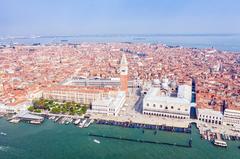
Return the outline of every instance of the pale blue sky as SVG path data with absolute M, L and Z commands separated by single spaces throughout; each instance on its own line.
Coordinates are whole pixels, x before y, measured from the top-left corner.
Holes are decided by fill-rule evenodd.
M 0 0 L 0 35 L 69 35 L 92 34 L 149 34 L 153 33 L 170 34 L 201 33 L 240 33 L 240 0 Z

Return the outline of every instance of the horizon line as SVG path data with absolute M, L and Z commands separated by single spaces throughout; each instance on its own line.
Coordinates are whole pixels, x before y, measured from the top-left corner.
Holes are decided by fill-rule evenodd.
M 69 35 L 65 34 L 59 35 L 61 34 L 45 35 L 36 34 L 28 35 L 0 35 L 0 38 L 11 39 L 11 38 L 15 39 L 22 38 L 43 38 L 60 37 L 99 37 L 97 36 L 102 37 L 121 36 L 141 36 L 145 37 L 154 36 L 229 36 L 240 35 L 240 33 L 104 33 L 100 34 L 99 33 L 95 34 L 83 34 Z

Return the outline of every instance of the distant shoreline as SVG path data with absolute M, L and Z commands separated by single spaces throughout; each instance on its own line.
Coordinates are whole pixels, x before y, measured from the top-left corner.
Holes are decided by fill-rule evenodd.
M 127 42 L 135 44 L 136 43 L 159 44 L 170 46 L 180 46 L 186 48 L 190 48 L 203 49 L 212 48 L 216 49 L 220 51 L 224 51 L 234 53 L 240 53 L 240 34 L 232 34 L 227 34 L 107 34 L 91 35 L 85 34 L 73 36 L 69 35 L 45 36 L 12 36 L 4 37 L 0 38 L 0 45 L 32 45 L 38 43 L 42 45 L 55 44 L 70 44 L 93 43 L 122 43 Z

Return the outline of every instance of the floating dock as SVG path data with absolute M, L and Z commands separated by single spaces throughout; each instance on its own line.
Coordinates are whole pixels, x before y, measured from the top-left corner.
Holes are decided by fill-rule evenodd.
M 111 136 L 101 135 L 89 133 L 88 135 L 91 136 L 95 137 L 104 138 L 116 140 L 128 141 L 133 142 L 143 143 L 156 144 L 163 145 L 174 146 L 187 148 L 191 148 L 192 146 L 192 139 L 190 139 L 188 145 L 173 143 L 169 143 L 163 142 L 153 141 L 138 139 L 133 139 L 121 137 L 117 137 Z

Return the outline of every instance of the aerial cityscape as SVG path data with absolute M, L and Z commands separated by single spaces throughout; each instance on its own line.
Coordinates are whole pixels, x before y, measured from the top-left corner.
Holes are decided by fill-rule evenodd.
M 138 28 L 143 31 L 138 34 L 129 29 L 124 35 L 120 31 L 115 34 L 90 27 L 89 31 L 93 30 L 93 34 L 80 30 L 74 35 L 61 37 L 58 29 L 50 31 L 54 25 L 49 25 L 49 31 L 34 26 L 29 31 L 30 36 L 25 35 L 28 29 L 26 25 L 13 20 L 10 25 L 7 21 L 0 30 L 0 155 L 2 159 L 25 158 L 114 158 L 159 158 L 162 154 L 162 158 L 232 158 L 240 158 L 240 44 L 240 37 L 237 33 L 226 34 L 225 32 L 240 31 L 233 28 L 219 27 L 216 31 L 224 34 L 185 34 L 184 27 L 180 30 L 176 29 L 179 34 L 168 33 L 167 27 L 163 29 L 167 34 L 150 34 L 157 28 L 153 27 L 149 34 L 145 33 L 143 25 Z M 105 7 L 113 6 L 113 13 L 118 14 L 115 7 L 127 5 L 135 9 L 132 3 L 119 1 L 101 4 L 100 0 L 90 3 L 81 1 L 87 8 L 99 5 Z M 158 11 L 158 8 L 140 1 L 141 7 Z M 3 19 L 10 16 L 11 8 L 1 11 Z M 217 7 L 228 6 L 227 11 L 231 10 L 232 5 L 225 2 L 217 5 Z M 168 2 L 157 2 L 153 0 L 153 4 L 169 5 Z M 117 30 L 114 25 L 109 24 L 109 29 Z M 4 1 L 4 5 L 8 8 L 11 3 Z M 211 41 L 206 44 L 200 39 L 207 39 Z M 19 23 L 20 27 L 12 27 L 13 23 Z M 20 29 L 18 34 L 14 31 L 11 27 Z M 189 43 L 187 39 L 193 41 L 198 39 L 197 43 Z M 64 32 L 61 34 L 71 34 L 76 32 Z M 39 15 L 30 8 L 29 12 Z M 35 7 L 36 4 L 24 2 Z M 208 32 L 212 32 L 210 23 Z M 181 42 L 172 40 L 180 38 Z M 97 12 L 106 12 L 98 9 Z M 240 26 L 238 21 L 235 26 Z M 72 30 L 77 30 L 73 26 Z

